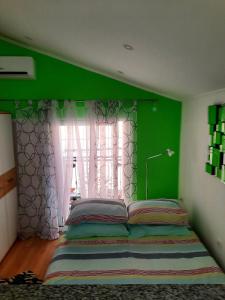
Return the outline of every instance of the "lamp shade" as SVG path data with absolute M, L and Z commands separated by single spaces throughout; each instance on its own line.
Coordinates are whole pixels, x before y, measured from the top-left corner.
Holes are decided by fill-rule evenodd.
M 166 149 L 167 155 L 170 157 L 174 155 L 176 153 L 174 151 L 170 149 Z

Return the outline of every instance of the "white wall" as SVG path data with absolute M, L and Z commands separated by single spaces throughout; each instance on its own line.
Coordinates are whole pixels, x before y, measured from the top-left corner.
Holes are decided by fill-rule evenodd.
M 208 248 L 223 268 L 225 269 L 225 185 L 217 178 L 208 174 L 204 171 L 207 158 L 209 138 L 207 119 L 208 113 L 208 106 L 214 104 L 220 104 L 225 103 L 225 89 L 222 90 L 198 96 L 183 103 L 181 139 L 180 189 L 180 198 L 184 200 L 184 205 L 190 213 L 190 218 L 194 228 L 206 244 Z

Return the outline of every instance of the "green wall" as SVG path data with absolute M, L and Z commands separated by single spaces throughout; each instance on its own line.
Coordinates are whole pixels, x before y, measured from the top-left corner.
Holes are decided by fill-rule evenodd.
M 138 199 L 145 199 L 145 158 L 160 152 L 168 147 L 174 149 L 176 153 L 172 158 L 164 157 L 149 161 L 149 198 L 160 197 L 177 197 L 178 193 L 178 176 L 181 109 L 181 102 L 176 101 L 132 86 L 110 78 L 83 69 L 56 59 L 2 40 L 0 40 L 0 56 L 31 56 L 34 58 L 36 67 L 36 80 L 8 80 L 4 79 L 0 80 L 0 110 L 14 112 L 14 105 L 12 99 L 77 99 L 85 100 L 92 99 L 139 99 L 138 110 L 138 122 L 137 137 L 138 141 L 137 158 L 137 171 Z M 151 103 L 141 101 L 141 99 L 153 99 L 158 100 L 156 105 L 157 110 L 153 111 Z

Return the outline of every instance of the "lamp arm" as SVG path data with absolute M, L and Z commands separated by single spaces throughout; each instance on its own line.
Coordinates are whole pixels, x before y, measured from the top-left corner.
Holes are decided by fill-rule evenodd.
M 149 157 L 145 159 L 148 160 L 164 155 L 163 154 L 163 153 L 162 153 L 152 156 Z

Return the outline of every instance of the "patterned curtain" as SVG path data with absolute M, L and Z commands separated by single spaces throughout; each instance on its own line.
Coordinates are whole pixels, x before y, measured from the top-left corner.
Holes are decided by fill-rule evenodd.
M 18 180 L 18 208 L 19 234 L 21 238 L 29 238 L 30 236 L 37 235 L 44 239 L 56 239 L 59 235 L 59 231 L 57 209 L 56 176 L 55 171 L 54 152 L 49 115 L 49 102 L 41 101 L 38 108 L 31 104 L 24 108 L 16 107 L 16 118 L 14 122 L 16 149 Z
M 136 173 L 137 167 L 136 163 L 137 141 L 136 135 L 137 123 L 137 111 L 136 102 L 132 103 L 133 104 L 122 101 L 115 101 L 98 101 L 93 103 L 92 106 L 95 115 L 97 119 L 97 124 L 99 125 L 103 124 L 107 125 L 111 125 L 113 129 L 113 144 L 114 166 L 115 171 L 118 169 L 118 155 L 117 151 L 118 147 L 117 143 L 121 143 L 122 153 L 122 169 L 123 187 L 122 196 L 126 202 L 136 200 L 137 195 L 137 186 Z M 102 185 L 105 186 L 107 183 L 107 179 L 102 172 L 102 168 L 104 170 L 104 165 L 103 163 L 101 168 L 100 166 L 100 176 L 102 181 Z M 118 122 L 122 120 L 122 137 L 120 142 L 118 139 Z M 117 173 L 118 172 L 113 172 L 113 180 L 116 185 L 117 179 Z M 100 139 L 98 140 L 103 141 L 102 150 L 106 147 L 105 143 L 107 139 Z M 100 136 L 101 138 L 101 131 Z

